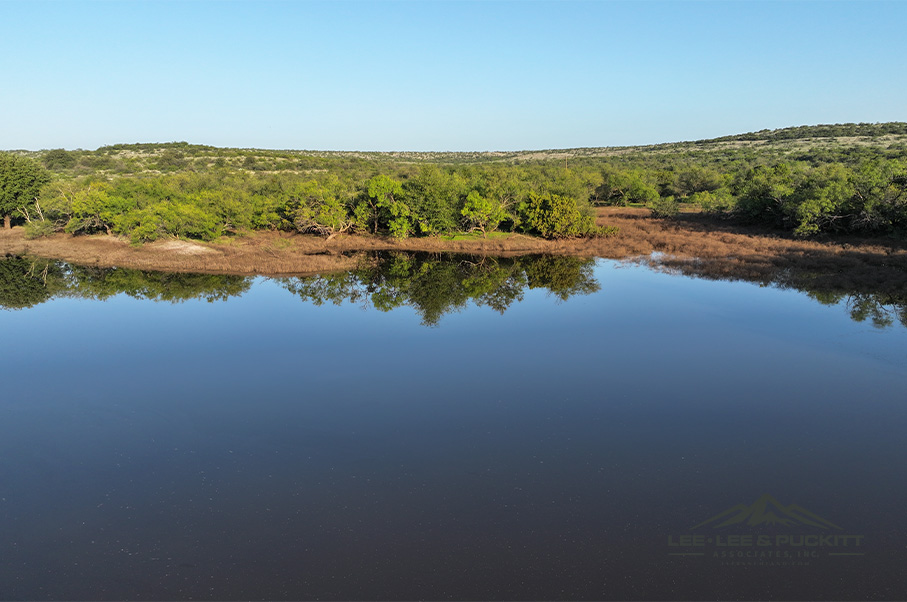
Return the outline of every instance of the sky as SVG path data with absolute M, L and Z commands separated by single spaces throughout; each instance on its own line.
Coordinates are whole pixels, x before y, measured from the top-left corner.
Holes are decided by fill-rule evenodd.
M 769 128 L 825 123 L 907 121 L 907 2 L 772 2 L 444 1 L 352 2 L 183 1 L 170 2 L 0 0 L 0 149 L 93 148 L 114 143 L 185 141 L 226 147 L 317 150 L 448 151 L 522 150 L 632 145 L 702 139 Z

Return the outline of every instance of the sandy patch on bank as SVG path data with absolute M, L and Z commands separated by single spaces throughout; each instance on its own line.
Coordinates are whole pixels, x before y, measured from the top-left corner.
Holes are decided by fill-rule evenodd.
M 152 243 L 151 247 L 164 251 L 171 252 L 178 255 L 195 255 L 217 253 L 215 250 L 197 243 L 180 240 L 167 240 L 169 241 Z

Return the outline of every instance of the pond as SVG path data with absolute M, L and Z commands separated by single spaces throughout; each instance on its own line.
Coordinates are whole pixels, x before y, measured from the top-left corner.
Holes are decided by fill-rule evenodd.
M 563 257 L 487 258 L 391 254 L 365 257 L 355 272 L 310 277 L 260 278 L 106 270 L 24 258 L 0 259 L 0 375 L 0 599 L 897 599 L 907 590 L 907 477 L 907 313 L 897 299 L 692 277 L 631 263 Z

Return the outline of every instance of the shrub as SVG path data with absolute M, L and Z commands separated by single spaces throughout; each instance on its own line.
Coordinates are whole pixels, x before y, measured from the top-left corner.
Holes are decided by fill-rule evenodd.
M 779 225 L 784 224 L 786 215 L 790 214 L 791 197 L 796 187 L 795 174 L 792 168 L 784 162 L 773 167 L 759 166 L 746 172 L 737 184 L 738 200 L 735 209 L 735 213 L 742 218 L 753 221 L 765 221 Z
M 711 214 L 730 212 L 735 206 L 735 200 L 726 189 L 719 189 L 715 191 L 707 191 L 697 192 L 689 197 L 689 202 L 698 205 L 703 212 Z
M 480 230 L 485 238 L 488 231 L 492 232 L 496 230 L 500 223 L 506 216 L 506 212 L 501 204 L 491 199 L 487 199 L 483 197 L 476 191 L 471 191 L 467 197 L 461 212 L 465 219 L 467 224 L 467 228 L 471 230 Z
M 50 150 L 43 156 L 42 161 L 45 167 L 52 170 L 67 169 L 74 167 L 77 160 L 75 154 L 61 148 Z
M 529 193 L 529 199 L 521 206 L 524 226 L 530 231 L 548 239 L 579 237 L 592 235 L 597 232 L 593 218 L 579 209 L 575 199 L 550 193 L 539 194 Z
M 592 202 L 599 205 L 614 205 L 625 206 L 631 203 L 646 203 L 658 197 L 658 190 L 648 179 L 647 174 L 641 170 L 624 170 L 606 166 L 602 172 L 602 182 L 594 191 L 591 198 Z
M 55 223 L 49 220 L 33 220 L 25 224 L 25 239 L 34 239 L 49 236 L 58 230 L 58 228 Z
M 662 197 L 660 196 L 646 203 L 646 205 L 651 211 L 653 216 L 659 218 L 670 218 L 676 216 L 679 212 L 679 204 L 674 196 Z
M 133 243 L 152 241 L 165 235 L 211 240 L 222 234 L 215 217 L 194 206 L 181 203 L 160 202 L 143 209 L 132 210 L 118 217 L 115 228 L 118 233 L 129 235 Z

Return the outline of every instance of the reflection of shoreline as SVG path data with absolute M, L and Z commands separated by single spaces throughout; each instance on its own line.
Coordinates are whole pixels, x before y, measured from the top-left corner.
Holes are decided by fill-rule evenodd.
M 736 224 L 700 214 L 681 214 L 676 220 L 666 221 L 648 219 L 646 209 L 615 209 L 608 212 L 608 222 L 619 227 L 624 245 L 623 252 L 604 256 L 621 260 L 631 259 L 654 269 L 714 280 L 744 281 L 767 286 L 798 289 L 822 303 L 849 302 L 855 319 L 864 314 L 869 296 L 873 305 L 903 306 L 907 300 L 907 242 L 889 238 L 827 237 L 820 240 L 802 240 L 760 228 Z
M 346 258 L 355 265 L 355 269 L 312 276 L 298 276 L 275 279 L 285 290 L 314 305 L 352 303 L 367 304 L 382 312 L 406 305 L 415 309 L 425 325 L 436 325 L 443 315 L 459 310 L 469 302 L 504 313 L 514 302 L 519 302 L 527 289 L 543 288 L 561 300 L 596 292 L 599 286 L 593 275 L 594 260 L 569 256 L 536 255 L 513 258 L 497 258 L 463 255 L 390 252 L 358 255 Z M 0 308 L 23 309 L 61 297 L 102 300 L 120 294 L 139 299 L 176 303 L 192 299 L 223 300 L 243 294 L 251 287 L 252 278 L 246 276 L 148 271 L 120 268 L 85 267 L 52 260 L 22 257 L 0 258 Z
M 821 243 L 749 235 L 744 227 L 703 225 L 700 215 L 668 223 L 643 218 L 635 211 L 611 212 L 609 220 L 618 224 L 626 236 L 618 240 L 548 242 L 519 236 L 529 242 L 549 245 L 556 253 L 544 257 L 558 257 L 564 265 L 588 264 L 592 259 L 570 251 L 583 245 L 602 247 L 596 255 L 645 265 L 652 269 L 706 279 L 740 281 L 799 290 L 823 305 L 843 304 L 853 320 L 885 328 L 899 322 L 907 327 L 907 251 L 894 247 Z M 478 289 L 494 280 L 488 270 L 494 265 L 496 271 L 517 262 L 529 267 L 537 256 L 503 251 L 514 238 L 446 242 L 442 239 L 416 239 L 395 244 L 436 245 L 438 251 L 415 253 L 395 249 L 352 252 L 324 251 L 325 243 L 319 239 L 270 233 L 214 247 L 175 239 L 135 249 L 106 237 L 68 237 L 68 244 L 79 244 L 90 248 L 111 246 L 156 265 L 159 257 L 171 257 L 181 264 L 202 265 L 208 268 L 190 272 L 184 269 L 146 272 L 172 275 L 161 280 L 175 281 L 173 274 L 193 275 L 199 283 L 202 275 L 242 279 L 236 272 L 230 253 L 270 267 L 274 276 L 291 273 L 293 279 L 317 278 L 322 286 L 334 287 L 351 272 L 360 274 L 376 254 L 450 259 L 454 255 L 439 249 L 448 245 L 470 247 L 478 243 L 489 251 L 472 263 L 485 267 L 471 275 L 466 269 L 450 282 L 470 281 L 471 290 L 445 284 L 453 296 L 431 311 L 421 313 L 429 324 L 468 298 L 490 306 L 512 303 L 520 295 L 508 289 L 525 285 L 570 291 L 570 283 L 556 283 L 563 274 L 536 275 L 533 280 L 521 274 L 496 293 Z M 356 247 L 364 240 L 377 247 L 394 246 L 385 239 L 345 240 L 342 245 Z M 99 264 L 74 262 L 70 271 L 105 270 Z M 323 294 L 314 287 L 303 283 L 293 294 Z M 120 292 L 137 296 L 143 295 L 132 283 Z M 347 300 L 363 297 L 354 287 L 346 292 Z M 397 289 L 395 301 L 381 300 L 375 307 L 401 302 Z M 0 232 L 0 243 L 16 238 Z M 602 252 L 607 245 L 619 247 L 608 253 Z M 419 274 L 424 290 L 427 281 L 425 274 Z M 222 290 L 215 287 L 215 298 L 222 298 Z M 267 270 L 252 269 L 245 274 L 257 274 Z M 120 279 L 130 268 L 119 268 Z M 344 291 L 338 288 L 329 294 L 336 296 Z M 48 295 L 35 290 L 36 299 Z M 158 300 L 168 300 L 166 290 Z M 320 245 L 321 251 L 304 246 Z M 27 247 L 37 241 L 23 241 Z M 50 266 L 54 260 L 42 260 Z M 551 287 L 543 283 L 548 277 Z
M 575 295 L 587 295 L 600 290 L 594 275 L 594 260 L 570 256 L 532 255 L 509 258 L 498 258 L 468 255 L 390 252 L 370 255 L 357 269 L 346 273 L 279 279 L 285 288 L 302 299 L 320 305 L 328 302 L 338 305 L 346 302 L 370 305 L 381 312 L 404 306 L 415 308 L 425 326 L 435 326 L 443 315 L 457 311 L 469 303 L 490 308 L 502 314 L 513 304 L 522 301 L 526 289 L 542 288 L 563 301 Z
M 789 261 L 777 261 L 773 264 L 749 264 L 734 257 L 701 259 L 653 254 L 652 256 L 633 259 L 632 263 L 644 265 L 654 270 L 710 280 L 750 282 L 764 286 L 776 286 L 783 289 L 792 289 L 804 293 L 823 305 L 844 304 L 852 319 L 859 322 L 869 321 L 877 327 L 887 327 L 898 321 L 907 328 L 907 271 L 885 264 L 874 264 L 855 258 L 831 262 L 815 257 L 799 258 Z

